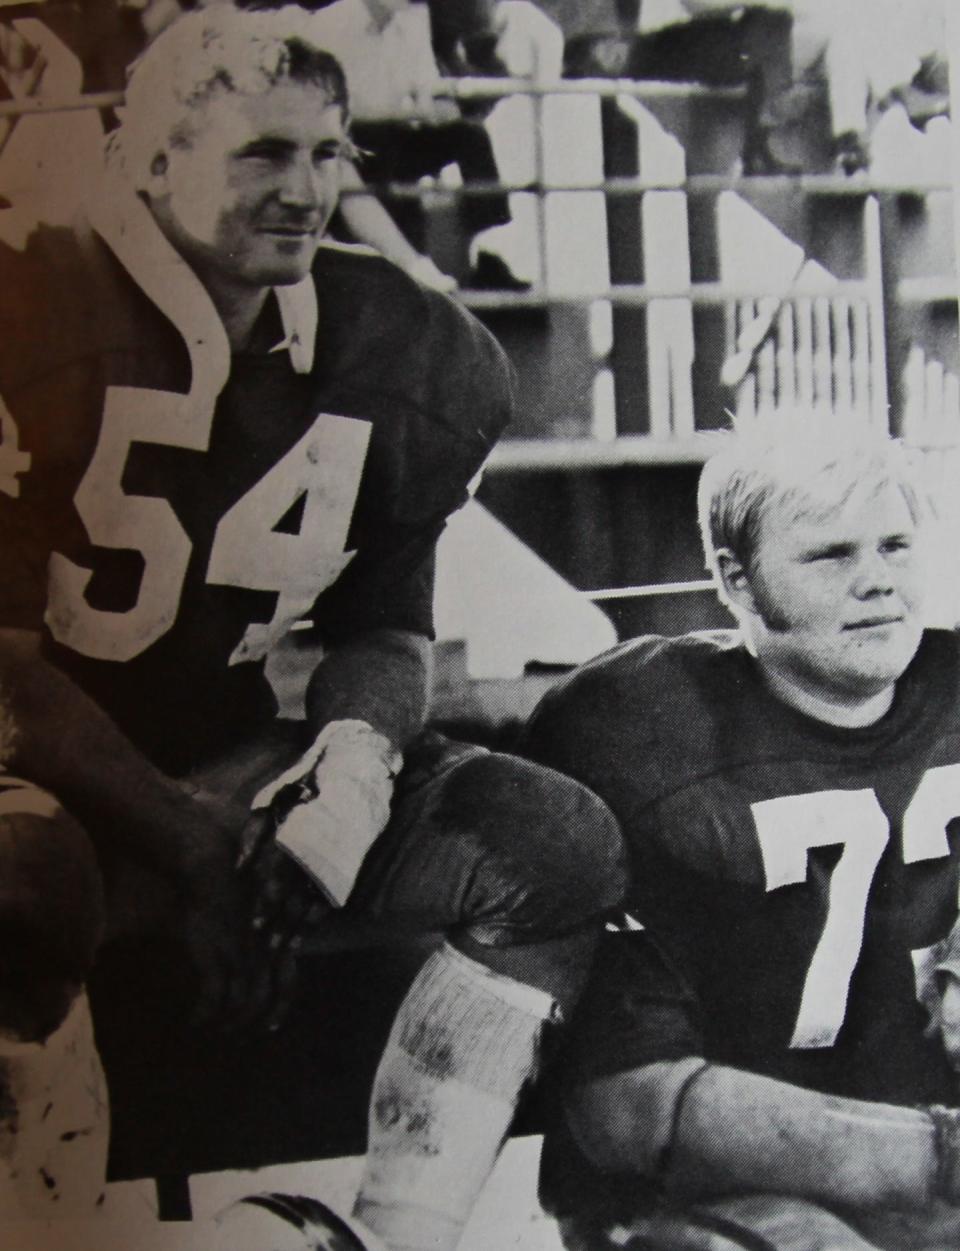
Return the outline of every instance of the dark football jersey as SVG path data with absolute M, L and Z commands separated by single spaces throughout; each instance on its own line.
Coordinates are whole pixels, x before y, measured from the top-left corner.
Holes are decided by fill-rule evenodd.
M 513 397 L 509 367 L 492 337 L 458 305 L 420 287 L 387 262 L 352 250 L 322 247 L 306 283 L 271 294 L 247 350 L 232 354 L 208 296 L 138 202 L 97 218 L 97 229 L 38 230 L 23 253 L 0 249 L 0 396 L 3 400 L 0 454 L 0 621 L 45 631 L 49 652 L 159 765 L 176 771 L 224 748 L 277 711 L 263 671 L 263 657 L 294 623 L 311 621 L 321 643 L 334 644 L 370 628 L 391 627 L 432 634 L 433 548 L 509 416 Z
M 946 936 L 956 919 L 960 854 L 960 728 L 958 639 L 948 632 L 928 630 L 885 718 L 862 730 L 831 727 L 789 708 L 767 690 L 754 661 L 733 633 L 640 639 L 612 651 L 557 685 L 534 715 L 528 734 L 528 752 L 591 786 L 617 814 L 629 845 L 633 871 L 631 913 L 655 937 L 617 935 L 598 965 L 598 1001 L 581 1015 L 573 1062 L 580 1078 L 690 1054 L 848 1097 L 903 1103 L 956 1100 L 956 1083 L 937 1044 L 923 1037 L 928 1018 L 918 1001 L 918 978 L 927 950 Z

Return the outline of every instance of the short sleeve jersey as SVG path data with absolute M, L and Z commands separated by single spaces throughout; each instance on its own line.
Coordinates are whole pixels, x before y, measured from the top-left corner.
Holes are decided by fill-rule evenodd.
M 955 1086 L 938 1045 L 923 1037 L 928 1018 L 916 995 L 927 951 L 947 936 L 957 917 L 960 820 L 960 660 L 956 635 L 928 630 L 885 718 L 863 730 L 831 727 L 796 712 L 769 693 L 752 658 L 734 633 L 636 639 L 586 666 L 550 692 L 530 723 L 527 748 L 537 759 L 578 777 L 608 802 L 622 825 L 632 860 L 631 914 L 648 932 L 610 936 L 573 1050 L 574 1080 L 692 1054 L 829 1093 L 906 1104 L 945 1100 Z
M 262 662 L 270 647 L 294 625 L 309 622 L 326 646 L 382 626 L 432 634 L 433 555 L 437 538 L 510 416 L 513 380 L 503 353 L 485 329 L 452 301 L 421 288 L 390 264 L 360 251 L 322 247 L 305 282 L 270 293 L 247 350 L 231 354 L 223 328 L 203 287 L 159 232 L 139 200 L 96 218 L 96 228 L 36 231 L 22 254 L 0 247 L 0 622 L 45 631 L 48 652 L 161 768 L 183 769 L 225 748 L 277 712 Z

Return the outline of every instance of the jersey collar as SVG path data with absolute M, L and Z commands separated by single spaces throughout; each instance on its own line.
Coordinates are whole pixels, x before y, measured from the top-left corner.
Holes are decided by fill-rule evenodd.
M 226 331 L 208 292 L 190 267 L 158 228 L 145 202 L 119 179 L 107 177 L 104 181 L 102 192 L 88 204 L 87 213 L 92 226 L 145 294 L 168 319 L 182 336 L 190 354 L 192 374 L 190 396 L 213 404 L 229 378 L 231 356 Z
M 309 374 L 313 368 L 315 344 L 318 321 L 318 306 L 313 274 L 309 274 L 297 284 L 273 288 L 278 303 L 285 337 L 270 350 L 274 352 L 287 349 L 292 367 L 299 374 Z
M 118 178 L 106 178 L 103 194 L 92 200 L 87 211 L 92 226 L 145 293 L 182 335 L 190 352 L 193 375 L 192 392 L 200 388 L 214 400 L 226 383 L 230 369 L 230 348 L 223 324 L 207 291 L 194 272 L 158 228 L 145 202 Z M 287 349 L 293 369 L 299 374 L 309 373 L 313 366 L 318 318 L 317 296 L 311 273 L 298 283 L 274 288 L 285 336 L 272 350 Z

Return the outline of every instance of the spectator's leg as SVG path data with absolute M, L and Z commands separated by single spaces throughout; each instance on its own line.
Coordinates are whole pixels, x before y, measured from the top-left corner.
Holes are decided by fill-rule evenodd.
M 572 1009 L 589 969 L 601 914 L 618 903 L 626 883 L 620 837 L 610 813 L 592 794 L 568 779 L 521 760 L 474 750 L 446 771 L 399 799 L 393 821 L 365 864 L 349 909 L 448 932 L 449 943 L 428 959 L 402 1004 L 378 1071 L 371 1103 L 367 1165 L 354 1213 L 392 1248 L 452 1250 L 509 1129 L 519 1092 L 536 1071 L 544 1022 L 562 1020 Z
M 516 275 L 502 255 L 497 233 L 512 222 L 508 196 L 500 192 L 470 193 L 470 184 L 498 182 L 499 175 L 491 136 L 483 121 L 464 119 L 428 129 L 432 132 L 430 139 L 440 169 L 444 164 L 455 163 L 459 167 L 466 190 L 460 201 L 459 212 L 464 232 L 468 238 L 471 273 L 467 280 L 469 286 L 494 290 L 526 291 L 530 284 Z
M 465 183 L 497 181 L 498 173 L 489 137 L 481 124 L 465 120 L 460 120 L 436 125 L 422 125 L 415 127 L 402 123 L 360 123 L 354 127 L 354 136 L 359 146 L 373 154 L 362 165 L 364 175 L 369 182 L 390 181 L 414 182 L 424 176 L 435 176 L 447 165 L 458 164 Z M 507 222 L 509 214 L 505 196 L 499 194 L 464 197 L 463 220 L 470 233 Z
M 414 183 L 423 176 L 436 174 L 441 166 L 434 165 L 431 151 L 420 139 L 420 130 L 403 121 L 384 121 L 372 122 L 356 121 L 352 127 L 352 136 L 363 154 L 359 167 L 364 181 L 371 184 L 394 221 L 415 249 L 423 251 L 424 243 L 423 211 L 416 198 L 392 197 L 376 190 L 376 183 Z
M 372 154 L 363 160 L 362 173 L 369 183 L 392 181 L 413 183 L 423 176 L 436 176 L 446 165 L 458 165 L 465 184 L 498 181 L 498 173 L 491 139 L 482 122 L 462 119 L 444 124 L 411 126 L 404 123 L 359 123 L 354 126 L 354 137 L 359 146 Z M 504 193 L 465 194 L 460 201 L 460 216 L 464 231 L 471 241 L 483 231 L 508 224 L 511 220 L 508 199 Z M 422 250 L 424 246 L 422 214 L 417 203 L 408 199 L 385 197 L 390 212 L 414 245 Z M 501 260 L 491 273 L 483 275 L 480 284 L 492 287 L 525 288 L 528 284 L 519 282 Z M 471 261 L 477 265 L 477 246 L 471 246 Z
M 867 166 L 869 162 L 866 146 L 867 114 L 870 92 L 868 72 L 864 49 L 870 32 L 864 21 L 864 13 L 858 0 L 837 0 L 822 18 L 825 41 L 823 62 L 833 137 L 839 166 L 844 172 L 852 173 Z
M 781 173 L 799 173 L 799 167 L 785 164 L 771 148 L 771 136 L 774 129 L 771 102 L 784 96 L 792 85 L 792 71 L 790 54 L 792 21 L 790 14 L 753 8 L 746 11 L 738 22 L 741 44 L 740 54 L 746 75 L 747 95 L 744 108 L 744 137 L 742 157 L 744 173 L 766 175 Z
M 400 229 L 388 211 L 374 193 L 363 191 L 363 181 L 355 165 L 349 164 L 344 171 L 339 212 L 351 235 L 356 241 L 376 248 L 381 254 L 427 285 L 446 292 L 456 289 L 456 280 L 438 270 L 429 257 L 418 252 Z
M 747 9 L 741 21 L 743 54 L 749 66 L 760 70 L 763 81 L 763 96 L 759 118 L 765 121 L 763 107 L 774 98 L 790 89 L 793 83 L 793 71 L 791 51 L 792 43 L 793 18 L 788 12 L 759 8 Z
M 447 158 L 441 160 L 440 169 L 445 164 L 454 163 L 458 165 L 465 184 L 498 181 L 499 176 L 491 140 L 482 122 L 460 120 L 429 129 L 434 132 L 429 138 L 439 156 Z M 462 201 L 461 215 L 465 228 L 471 237 L 488 228 L 509 223 L 510 215 L 506 195 L 496 192 L 465 196 Z

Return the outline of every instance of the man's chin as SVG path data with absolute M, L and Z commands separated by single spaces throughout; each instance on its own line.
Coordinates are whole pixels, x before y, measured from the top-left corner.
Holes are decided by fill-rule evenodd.
M 856 640 L 859 662 L 867 672 L 877 671 L 878 676 L 884 676 L 891 680 L 898 680 L 912 660 L 919 646 L 923 631 L 911 624 L 900 622 L 888 627 L 880 627 L 875 631 L 866 631 Z
M 279 249 L 262 259 L 262 263 L 257 266 L 256 280 L 260 286 L 282 286 L 295 284 L 303 280 L 311 271 L 318 247 L 315 239 L 311 238 L 309 245 L 303 244 L 297 248 Z
M 311 271 L 314 253 L 310 255 L 309 260 L 299 261 L 295 263 L 284 263 L 266 266 L 261 272 L 259 285 L 273 287 L 293 285 L 305 279 Z
M 863 697 L 874 696 L 899 681 L 912 661 L 916 648 L 905 644 L 895 648 L 891 647 L 871 656 L 861 656 L 855 665 L 851 666 L 850 679 L 850 687 Z

